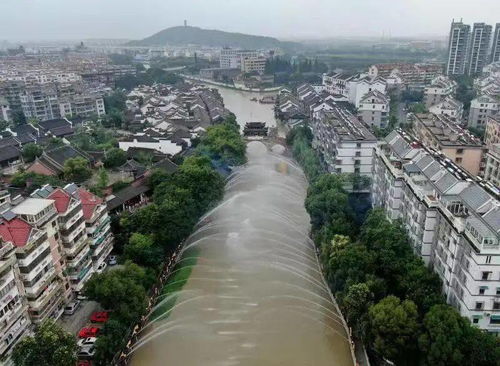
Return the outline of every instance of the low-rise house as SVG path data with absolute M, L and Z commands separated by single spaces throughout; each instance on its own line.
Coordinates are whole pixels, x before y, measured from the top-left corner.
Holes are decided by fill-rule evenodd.
M 90 155 L 70 145 L 64 145 L 48 150 L 44 151 L 40 157 L 36 158 L 34 162 L 27 168 L 27 172 L 33 172 L 39 174 L 51 176 L 57 176 L 62 174 L 64 170 L 64 164 L 68 159 L 77 158 L 81 158 L 89 162 L 89 166 L 93 166 L 94 160 Z
M 451 97 L 447 97 L 442 101 L 438 103 L 433 105 L 429 108 L 429 112 L 438 115 L 445 115 L 449 117 L 453 120 L 458 124 L 462 124 L 461 123 L 463 116 L 463 103 Z
M 427 109 L 431 108 L 433 106 L 442 102 L 446 99 L 453 96 L 456 91 L 457 87 L 457 83 L 446 76 L 440 75 L 432 80 L 431 85 L 426 86 L 424 90 L 424 102 Z

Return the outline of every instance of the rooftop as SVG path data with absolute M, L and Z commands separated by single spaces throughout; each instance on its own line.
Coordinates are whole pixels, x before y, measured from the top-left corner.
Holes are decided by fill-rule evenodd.
M 25 215 L 35 215 L 46 208 L 53 204 L 54 200 L 50 199 L 34 198 L 27 198 L 16 206 L 12 208 L 12 212 L 16 214 Z

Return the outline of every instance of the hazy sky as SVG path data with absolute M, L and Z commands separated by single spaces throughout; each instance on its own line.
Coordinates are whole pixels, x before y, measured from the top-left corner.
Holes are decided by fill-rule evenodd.
M 380 36 L 384 33 L 394 36 L 414 36 L 427 35 L 446 36 L 451 19 L 463 17 L 465 22 L 470 23 L 483 21 L 492 24 L 500 21 L 500 0 L 214 0 L 0 0 L 0 40 L 74 39 L 97 38 L 118 38 L 139 39 L 171 26 L 181 25 L 186 18 L 189 24 L 206 28 L 274 36 L 280 38 L 329 38 L 337 36 Z

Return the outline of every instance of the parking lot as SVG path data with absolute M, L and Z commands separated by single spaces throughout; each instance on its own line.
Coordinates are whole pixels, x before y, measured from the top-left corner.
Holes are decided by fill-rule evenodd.
M 76 312 L 72 315 L 63 315 L 59 320 L 60 325 L 67 331 L 76 336 L 79 330 L 87 325 L 91 324 L 89 319 L 91 314 L 96 311 L 101 310 L 98 303 L 94 301 L 81 301 L 80 305 Z

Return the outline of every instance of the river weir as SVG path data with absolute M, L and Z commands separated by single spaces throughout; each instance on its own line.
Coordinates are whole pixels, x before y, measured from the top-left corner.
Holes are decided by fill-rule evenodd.
M 252 141 L 247 146 L 248 163 L 234 171 L 228 179 L 223 201 L 204 216 L 184 246 L 180 263 L 185 262 L 192 267 L 191 275 L 182 290 L 165 298 L 165 303 L 175 296 L 175 305 L 162 314 L 154 313 L 132 350 L 132 365 L 230 366 L 235 365 L 290 365 L 341 366 L 354 365 L 347 329 L 321 274 L 313 244 L 309 237 L 309 217 L 304 207 L 307 185 L 307 181 L 300 167 L 292 160 L 282 155 L 284 149 L 280 146 L 270 147 L 260 141 Z

